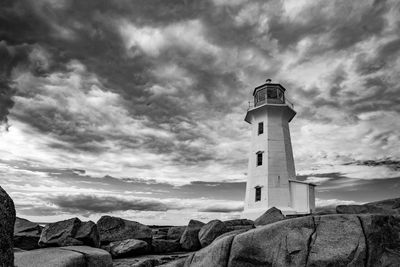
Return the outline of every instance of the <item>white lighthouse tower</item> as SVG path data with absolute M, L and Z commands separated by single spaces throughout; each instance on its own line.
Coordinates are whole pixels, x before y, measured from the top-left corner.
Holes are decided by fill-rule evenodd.
M 285 97 L 285 93 L 286 89 L 280 84 L 273 83 L 268 79 L 266 83 L 255 88 L 253 93 L 254 99 L 254 105 L 248 109 L 245 119 L 251 126 L 251 145 L 249 158 L 248 173 L 245 202 L 243 216 L 244 218 L 255 219 L 271 207 L 278 207 L 285 215 L 292 214 L 307 214 L 312 212 L 315 207 L 314 185 L 296 180 L 295 169 L 289 127 L 289 122 L 293 119 L 296 114 L 294 107 Z

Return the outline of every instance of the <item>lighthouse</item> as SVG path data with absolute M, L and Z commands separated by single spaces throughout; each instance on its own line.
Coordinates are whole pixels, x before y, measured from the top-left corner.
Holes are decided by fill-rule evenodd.
M 268 79 L 266 83 L 255 88 L 253 92 L 254 104 L 250 106 L 245 117 L 245 121 L 251 125 L 251 142 L 248 165 L 248 170 L 246 188 L 246 193 L 243 216 L 245 218 L 254 219 L 258 217 L 271 207 L 279 208 L 285 215 L 298 214 L 310 214 L 315 208 L 315 203 L 314 184 L 304 182 L 296 180 L 294 161 L 290 135 L 289 124 L 296 115 L 293 104 L 286 99 L 285 94 L 286 90 L 281 84 L 273 83 Z

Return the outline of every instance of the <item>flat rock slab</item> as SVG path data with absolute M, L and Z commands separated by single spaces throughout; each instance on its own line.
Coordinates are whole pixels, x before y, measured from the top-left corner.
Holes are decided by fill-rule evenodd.
M 90 267 L 112 267 L 111 255 L 107 252 L 103 250 L 85 246 L 71 246 L 69 247 L 47 248 L 15 253 L 14 265 L 20 267 Z

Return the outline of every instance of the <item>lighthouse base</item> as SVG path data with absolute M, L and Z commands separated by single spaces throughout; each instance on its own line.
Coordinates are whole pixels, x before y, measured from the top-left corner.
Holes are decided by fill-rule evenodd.
M 315 196 L 314 189 L 315 185 L 310 183 L 303 182 L 295 180 L 289 180 L 289 187 L 291 207 L 287 206 L 282 206 L 276 205 L 275 207 L 279 209 L 285 216 L 290 215 L 302 215 L 311 214 L 315 209 Z M 245 208 L 241 216 L 242 218 L 247 219 L 255 220 L 256 219 L 268 210 L 271 206 L 266 203 L 265 202 L 266 206 L 251 207 Z

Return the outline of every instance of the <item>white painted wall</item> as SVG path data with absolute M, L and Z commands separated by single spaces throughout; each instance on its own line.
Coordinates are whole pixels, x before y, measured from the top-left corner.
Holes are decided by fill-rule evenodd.
M 292 203 L 292 207 L 299 213 L 309 213 L 309 185 L 301 183 L 291 182 L 290 183 L 290 187 Z
M 246 187 L 246 195 L 243 215 L 243 218 L 254 219 L 258 217 L 268 209 L 274 206 L 280 209 L 284 214 L 309 213 L 315 209 L 315 197 L 314 186 L 300 181 L 296 181 L 293 154 L 289 127 L 289 123 L 295 114 L 294 110 L 285 104 L 264 104 L 248 111 L 245 120 L 251 124 L 251 145 L 249 153 L 248 175 Z M 255 201 L 255 191 L 257 186 L 261 187 L 261 201 Z M 257 167 L 257 152 L 263 152 L 263 164 Z M 264 122 L 264 132 L 258 135 L 258 122 Z
M 245 210 L 244 213 L 247 214 L 247 218 L 251 218 L 252 214 L 256 214 L 260 215 L 270 207 L 274 206 L 288 213 L 294 213 L 291 207 L 291 197 L 289 187 L 289 179 L 295 179 L 295 171 L 289 129 L 288 121 L 294 116 L 295 112 L 285 104 L 264 104 L 249 111 L 245 119 L 251 123 L 251 144 L 249 156 L 248 177 L 246 188 Z M 261 201 L 255 201 L 255 186 L 261 186 Z M 263 164 L 258 167 L 256 163 L 258 150 L 263 152 Z M 264 130 L 263 134 L 258 134 L 258 122 L 264 122 Z

